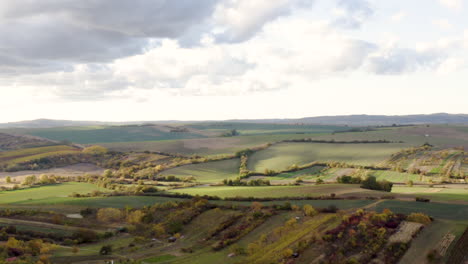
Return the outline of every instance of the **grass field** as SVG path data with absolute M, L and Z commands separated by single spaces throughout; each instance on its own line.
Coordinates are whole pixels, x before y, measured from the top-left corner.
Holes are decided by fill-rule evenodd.
M 411 242 L 411 246 L 399 263 L 401 264 L 424 263 L 427 261 L 426 254 L 432 249 L 436 249 L 440 241 L 447 233 L 451 233 L 458 236 L 463 232 L 466 227 L 466 223 L 459 223 L 461 222 L 442 220 L 436 219 L 433 223 L 423 229 L 421 233 Z
M 80 150 L 74 147 L 69 146 L 65 145 L 58 145 L 56 146 L 51 146 L 43 147 L 31 148 L 16 150 L 12 151 L 0 152 L 0 163 L 19 163 L 51 156 L 78 153 Z
M 413 187 L 397 186 L 392 187 L 392 193 L 405 194 L 411 194 L 417 196 L 426 197 L 434 200 L 443 201 L 459 201 L 468 202 L 468 186 L 458 185 L 454 185 L 459 188 L 444 188 L 432 187 L 434 188 L 414 186 Z
M 65 127 L 43 128 L 36 128 L 28 129 L 24 128 L 8 129 L 1 130 L 8 133 L 12 133 L 32 135 L 57 141 L 67 140 L 75 143 L 86 144 L 92 144 L 100 142 L 127 142 L 138 141 L 161 140 L 168 140 L 192 138 L 198 138 L 207 137 L 202 134 L 193 132 L 181 133 L 170 132 L 170 129 L 163 126 L 85 126 L 83 127 Z
M 306 134 L 317 133 L 331 133 L 335 131 L 344 131 L 350 128 L 343 126 L 319 125 L 304 124 L 302 125 L 290 124 L 250 123 L 228 122 L 211 122 L 207 123 L 190 124 L 190 127 L 201 130 L 206 131 L 211 131 L 219 133 L 230 130 L 235 129 L 242 135 L 269 134 L 287 134 L 302 133 Z
M 6 191 L 0 192 L 0 204 L 23 203 L 32 203 L 36 201 L 41 200 L 53 198 L 66 199 L 71 194 L 75 192 L 82 194 L 88 193 L 94 190 L 106 191 L 105 189 L 97 187 L 96 185 L 88 183 L 79 183 L 71 182 L 69 183 L 65 183 L 46 186 L 36 187 L 12 191 Z
M 372 171 L 369 175 L 374 176 L 378 179 L 377 180 L 384 180 L 390 181 L 396 183 L 406 183 L 411 180 L 415 183 L 420 182 L 425 182 L 423 181 L 427 179 L 430 177 L 426 177 L 414 174 L 406 173 L 402 173 L 394 171 Z
M 376 209 L 377 211 L 381 211 L 386 208 L 390 209 L 392 211 L 397 213 L 408 214 L 415 212 L 419 212 L 424 213 L 435 218 L 442 219 L 454 220 L 463 221 L 467 221 L 468 217 L 468 205 L 462 204 L 432 203 L 413 202 L 393 200 L 379 202 L 375 207 L 369 209 Z
M 232 179 L 238 177 L 239 173 L 239 169 L 240 163 L 239 159 L 231 159 L 227 160 L 217 161 L 212 162 L 189 165 L 179 167 L 167 170 L 162 172 L 161 174 L 166 175 L 174 175 L 179 177 L 194 176 L 198 182 L 203 183 L 218 183 L 225 179 Z
M 402 149 L 405 144 L 333 144 L 311 143 L 279 143 L 265 150 L 259 151 L 250 156 L 248 165 L 249 169 L 256 171 L 264 171 L 265 169 L 282 170 L 286 169 L 293 164 L 300 165 L 315 161 L 340 161 L 358 165 L 369 165 L 376 164 L 388 158 L 392 154 Z
M 342 195 L 362 197 L 376 195 L 381 196 L 387 194 L 383 192 L 361 189 L 358 185 L 346 184 L 324 184 L 326 185 L 288 186 L 275 186 L 253 187 L 242 186 L 234 187 L 227 186 L 211 187 L 196 187 L 180 189 L 174 189 L 169 192 L 185 193 L 192 195 L 205 195 L 218 196 L 223 198 L 226 197 L 234 197 L 238 196 L 245 197 L 256 197 L 260 198 L 267 197 L 290 197 L 313 196 L 329 195 L 334 192 L 338 196 Z
M 196 154 L 201 155 L 208 155 L 231 154 L 243 149 L 255 147 L 263 144 L 275 142 L 283 140 L 294 139 L 302 139 L 316 136 L 321 134 L 267 134 L 263 135 L 250 135 L 231 137 L 219 137 L 209 138 L 189 139 L 175 140 L 155 141 L 133 142 L 98 143 L 112 150 L 121 151 L 158 151 L 170 153 L 178 153 L 188 155 Z
M 466 126 L 446 125 L 432 125 L 428 127 L 423 125 L 419 126 L 406 127 L 392 128 L 385 128 L 374 131 L 362 132 L 338 133 L 334 135 L 325 135 L 317 136 L 317 138 L 324 139 L 331 139 L 348 141 L 351 140 L 379 140 L 384 139 L 392 141 L 403 141 L 407 144 L 413 146 L 419 146 L 427 142 L 437 147 L 454 147 L 463 146 L 468 147 L 468 137 L 466 131 Z

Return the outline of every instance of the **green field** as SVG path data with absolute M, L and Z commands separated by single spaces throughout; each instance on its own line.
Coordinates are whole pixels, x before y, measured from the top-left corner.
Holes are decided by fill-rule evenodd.
M 229 186 L 205 187 L 197 187 L 169 190 L 172 192 L 183 193 L 193 195 L 203 195 L 218 196 L 222 198 L 227 197 L 234 197 L 238 196 L 243 197 L 255 197 L 259 198 L 270 197 L 291 197 L 314 196 L 331 195 L 329 194 L 334 193 L 338 196 L 342 195 L 364 197 L 367 195 L 371 196 L 376 195 L 381 196 L 389 193 L 362 189 L 357 185 L 347 184 L 326 184 L 324 185 L 278 186 L 271 186 L 253 187 L 243 186 L 233 187 Z
M 41 200 L 53 198 L 64 199 L 74 199 L 67 196 L 75 192 L 82 194 L 90 193 L 91 191 L 96 190 L 104 191 L 107 189 L 100 188 L 93 184 L 89 183 L 81 183 L 72 182 L 68 183 L 64 183 L 46 186 L 36 187 L 11 191 L 4 191 L 0 192 L 0 204 L 25 203 L 30 203 Z
M 430 177 L 426 177 L 414 174 L 406 173 L 402 173 L 394 171 L 372 171 L 369 175 L 374 176 L 378 179 L 377 180 L 384 180 L 390 181 L 396 183 L 406 183 L 411 180 L 415 183 L 420 182 L 425 182 L 423 181 L 427 179 Z
M 185 133 L 174 133 L 167 129 L 161 126 L 86 126 L 84 127 L 67 127 L 39 128 L 25 129 L 21 128 L 11 129 L 4 129 L 5 132 L 12 133 L 32 135 L 57 141 L 67 140 L 75 143 L 86 144 L 92 144 L 100 142 L 128 142 L 139 141 L 162 140 L 169 140 L 193 138 L 200 138 L 207 137 L 202 134 L 189 132 Z
M 78 153 L 80 150 L 74 147 L 69 146 L 65 145 L 58 145 L 56 146 L 49 146 L 45 147 L 29 148 L 11 151 L 0 152 L 0 163 L 19 163 L 51 156 L 71 154 Z
M 459 237 L 466 227 L 466 223 L 459 223 L 461 222 L 442 220 L 436 219 L 432 224 L 424 228 L 420 234 L 412 241 L 411 246 L 403 257 L 399 263 L 402 264 L 425 263 L 427 259 L 426 257 L 428 252 L 432 249 L 437 248 L 438 244 L 443 238 L 447 233 L 451 233 Z
M 468 205 L 464 204 L 433 203 L 413 202 L 393 200 L 389 200 L 377 204 L 374 209 L 378 211 L 382 211 L 383 209 L 387 208 L 396 213 L 409 214 L 415 212 L 419 212 L 424 213 L 432 217 L 440 219 L 456 220 L 461 221 L 467 221 L 468 217 Z
M 375 165 L 385 160 L 392 154 L 404 148 L 404 144 L 334 144 L 312 143 L 281 143 L 272 146 L 266 150 L 258 151 L 249 157 L 248 167 L 251 170 L 262 172 L 266 169 L 280 170 L 284 170 L 293 164 L 301 165 L 315 161 L 339 161 L 359 165 Z
M 228 160 L 216 161 L 212 162 L 196 164 L 189 165 L 178 167 L 164 171 L 160 174 L 167 175 L 174 175 L 180 177 L 194 176 L 198 182 L 203 183 L 217 183 L 221 182 L 225 179 L 232 179 L 238 177 L 239 173 L 239 169 L 240 163 L 239 159 L 230 159 Z
M 210 122 L 206 123 L 190 124 L 189 126 L 196 129 L 206 131 L 216 132 L 221 134 L 222 133 L 230 130 L 235 129 L 242 135 L 274 134 L 290 134 L 301 133 L 305 134 L 320 133 L 331 133 L 335 131 L 345 131 L 350 128 L 343 126 L 321 125 L 302 124 L 302 125 L 289 124 L 253 123 L 227 122 Z
M 295 139 L 300 139 L 314 137 L 322 134 L 264 134 L 260 135 L 248 135 L 232 137 L 220 137 L 208 138 L 188 139 L 176 140 L 154 141 L 130 142 L 98 143 L 112 150 L 121 151 L 159 151 L 169 153 L 178 153 L 186 155 L 191 155 L 195 154 L 202 155 L 208 155 L 231 154 L 243 149 L 256 147 L 263 144 L 276 142 L 284 140 Z
M 417 196 L 426 197 L 434 200 L 443 201 L 459 201 L 468 202 L 468 186 L 456 188 L 441 188 L 435 187 L 431 188 L 426 186 L 427 187 L 412 186 L 414 187 L 398 186 L 394 186 L 392 189 L 392 193 L 405 194 L 411 194 Z M 460 184 L 456 186 L 461 186 Z

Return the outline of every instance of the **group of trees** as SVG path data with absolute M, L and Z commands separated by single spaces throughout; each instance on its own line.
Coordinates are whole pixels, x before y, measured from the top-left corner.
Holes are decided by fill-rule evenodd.
M 223 184 L 229 186 L 269 186 L 271 185 L 270 181 L 266 179 L 262 179 L 246 180 L 242 181 L 240 178 L 237 178 L 233 180 L 231 179 L 225 179 L 223 180 Z
M 393 184 L 394 183 L 385 180 L 379 181 L 377 181 L 375 176 L 370 176 L 361 181 L 361 188 L 375 190 L 379 190 L 387 192 L 391 192 Z
M 48 253 L 56 248 L 57 246 L 51 243 L 47 243 L 40 239 L 35 239 L 27 241 L 19 240 L 12 236 L 11 236 L 5 244 L 0 244 L 0 263 L 8 259 L 12 259 L 13 261 L 17 261 L 17 263 L 28 263 L 47 264 L 51 263 L 49 259 Z

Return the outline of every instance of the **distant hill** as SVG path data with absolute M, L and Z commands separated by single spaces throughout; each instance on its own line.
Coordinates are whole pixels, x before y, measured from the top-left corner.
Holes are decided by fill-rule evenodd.
M 41 119 L 34 120 L 22 121 L 17 122 L 1 123 L 0 128 L 43 128 L 57 127 L 74 126 L 82 126 L 105 125 L 109 125 L 112 123 L 110 122 L 86 121 L 79 121 L 63 120 Z
M 353 115 L 331 116 L 309 117 L 297 119 L 268 119 L 246 120 L 230 120 L 236 122 L 270 123 L 301 123 L 310 124 L 333 125 L 365 126 L 389 126 L 394 124 L 398 125 L 421 124 L 468 124 L 468 114 L 458 114 L 436 113 L 438 114 L 420 115 L 407 115 L 397 116 L 375 115 Z
M 311 124 L 332 125 L 367 126 L 389 126 L 395 124 L 399 125 L 420 124 L 468 124 L 468 114 L 458 114 L 436 113 L 437 114 L 419 115 L 395 115 L 391 116 L 383 115 L 350 115 L 330 116 L 308 117 L 296 119 L 245 119 L 227 120 L 225 122 L 254 123 L 298 124 L 297 123 Z M 51 128 L 56 127 L 79 126 L 112 125 L 125 125 L 148 124 L 174 124 L 181 123 L 188 124 L 193 123 L 208 122 L 206 121 L 179 121 L 175 120 L 167 121 L 142 121 L 120 122 L 81 121 L 42 119 L 35 120 L 5 123 L 0 123 L 0 128 Z

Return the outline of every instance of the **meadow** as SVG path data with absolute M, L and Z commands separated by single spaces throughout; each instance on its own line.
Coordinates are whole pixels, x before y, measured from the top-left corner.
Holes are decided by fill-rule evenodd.
M 262 172 L 266 169 L 279 170 L 284 170 L 293 164 L 301 165 L 316 161 L 324 162 L 331 161 L 339 161 L 357 165 L 375 165 L 390 157 L 390 155 L 404 148 L 405 144 L 395 144 L 391 143 L 377 144 L 338 144 L 316 143 L 280 143 L 274 145 L 267 149 L 255 153 L 249 157 L 248 166 L 250 170 Z
M 56 146 L 52 146 L 32 148 L 28 148 L 24 149 L 0 152 L 0 164 L 4 163 L 19 163 L 51 156 L 64 155 L 68 154 L 72 154 L 80 152 L 80 149 L 71 146 L 63 145 L 58 145 Z
M 0 204 L 25 203 L 44 199 L 57 198 L 68 198 L 68 196 L 74 193 L 84 194 L 89 193 L 95 190 L 102 191 L 106 191 L 106 189 L 98 187 L 94 184 L 88 183 L 84 183 L 71 182 L 65 183 L 36 187 L 12 191 L 0 191 Z
M 163 171 L 162 175 L 173 175 L 182 178 L 189 176 L 195 177 L 196 181 L 202 183 L 219 183 L 226 179 L 233 179 L 238 177 L 239 173 L 240 159 L 230 159 L 228 160 L 216 161 L 207 163 L 187 165 Z
M 241 186 L 237 186 L 233 187 L 229 186 L 199 187 L 195 187 L 169 190 L 169 192 L 189 194 L 192 195 L 204 195 L 217 196 L 222 198 L 229 197 L 254 197 L 258 198 L 283 197 L 323 196 L 327 196 L 334 192 L 338 196 L 355 196 L 359 197 L 374 196 L 381 196 L 386 194 L 384 192 L 361 189 L 358 185 L 348 184 L 325 184 L 323 185 L 311 185 L 289 186 L 261 186 L 257 187 Z

